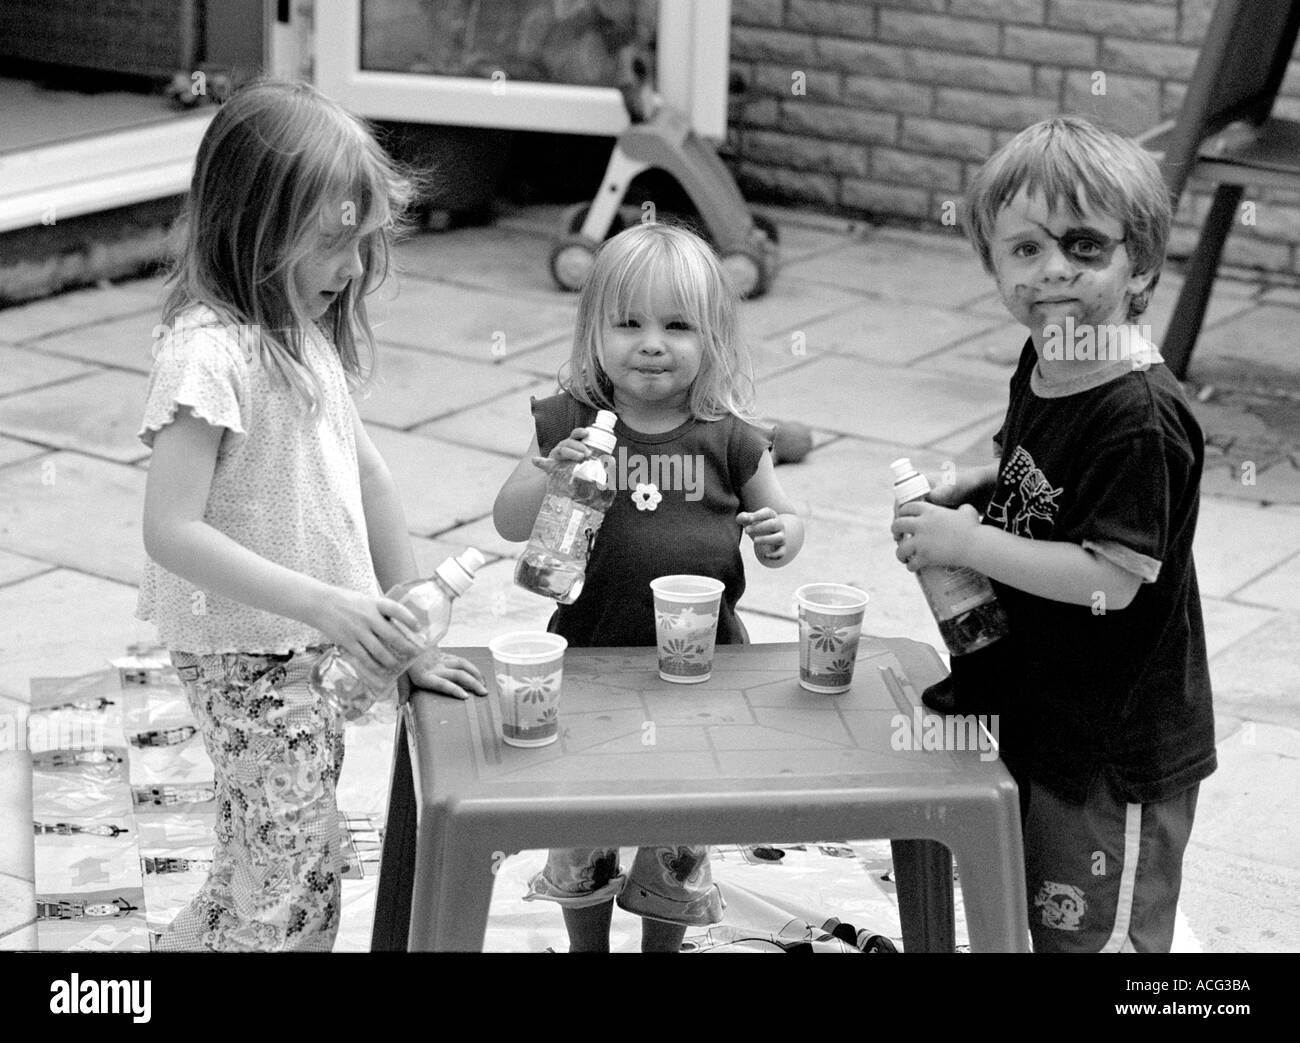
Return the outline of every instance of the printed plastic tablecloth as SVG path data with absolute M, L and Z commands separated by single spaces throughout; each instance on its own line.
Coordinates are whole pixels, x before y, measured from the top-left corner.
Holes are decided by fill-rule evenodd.
M 213 841 L 214 791 L 211 765 L 182 690 L 164 653 L 137 649 L 107 670 L 81 677 L 34 679 L 28 732 L 31 757 L 39 949 L 50 951 L 145 951 L 201 885 L 209 868 Z M 688 931 L 685 948 L 696 951 L 780 951 L 776 944 L 807 943 L 822 951 L 858 951 L 851 938 L 902 948 L 888 842 L 832 842 L 713 847 L 713 873 L 726 901 L 725 921 L 711 929 Z M 335 951 L 368 951 L 396 720 L 396 708 L 382 704 L 347 729 L 345 763 L 337 797 L 345 830 L 342 921 Z M 559 907 L 523 900 L 529 878 L 546 862 L 544 850 L 506 857 L 499 865 L 485 944 L 486 951 L 566 951 L 567 940 Z M 639 919 L 616 909 L 610 939 L 614 951 L 637 951 L 640 935 Z M 965 947 L 965 927 L 958 889 L 958 946 Z M 836 923 L 853 925 L 834 938 L 828 933 Z

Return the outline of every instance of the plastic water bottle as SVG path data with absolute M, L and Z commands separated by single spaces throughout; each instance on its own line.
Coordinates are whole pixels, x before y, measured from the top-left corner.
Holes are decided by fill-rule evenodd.
M 414 580 L 394 586 L 385 596 L 405 606 L 416 618 L 418 623 L 416 634 L 424 643 L 423 653 L 436 646 L 449 629 L 452 602 L 472 585 L 475 572 L 485 564 L 484 556 L 475 548 L 468 548 L 459 555 L 448 558 L 437 568 L 432 578 Z M 407 659 L 391 672 L 383 689 L 377 692 L 367 686 L 352 656 L 333 645 L 312 670 L 309 681 L 312 690 L 349 721 L 359 717 L 387 692 L 416 657 Z
M 565 604 L 573 604 L 580 595 L 584 584 L 587 560 L 604 516 L 617 493 L 603 462 L 595 454 L 612 454 L 616 443 L 614 429 L 617 419 L 612 411 L 601 410 L 588 430 L 585 442 L 591 454 L 585 460 L 560 463 L 549 474 L 546 492 L 527 547 L 516 566 L 514 581 L 523 588 Z
M 1005 611 L 998 600 L 987 577 L 967 567 L 928 566 L 915 573 L 951 655 L 964 655 L 990 645 L 1006 635 L 1009 629 Z M 892 462 L 896 507 L 912 501 L 927 498 L 931 490 L 928 480 L 913 468 L 908 457 Z

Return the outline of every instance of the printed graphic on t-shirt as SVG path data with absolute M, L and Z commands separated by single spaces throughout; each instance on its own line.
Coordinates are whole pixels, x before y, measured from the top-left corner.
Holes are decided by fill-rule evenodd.
M 1044 881 L 1034 899 L 1034 905 L 1041 910 L 1042 924 L 1047 927 L 1068 931 L 1077 931 L 1081 929 L 1082 921 L 1086 911 L 1086 899 L 1082 890 L 1073 885 Z
M 1018 444 L 1000 473 L 996 490 L 987 510 L 988 517 L 997 522 L 1008 532 L 1033 539 L 1045 539 L 1050 537 L 1059 506 L 1057 500 L 1064 488 L 1054 488 L 1027 450 Z

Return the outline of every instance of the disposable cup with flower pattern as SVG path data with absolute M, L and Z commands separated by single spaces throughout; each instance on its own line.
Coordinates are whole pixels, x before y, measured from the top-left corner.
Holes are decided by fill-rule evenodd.
M 795 593 L 799 625 L 800 685 L 811 692 L 834 694 L 847 691 L 851 686 L 864 613 L 869 595 L 855 587 L 833 583 L 814 583 L 799 587 Z
M 487 644 L 492 655 L 502 721 L 503 741 L 509 745 L 528 748 L 544 746 L 555 742 L 559 735 L 558 708 L 562 684 L 563 658 L 568 641 L 561 636 L 545 632 L 524 631 L 510 633 L 491 639 Z
M 711 676 L 719 612 L 724 583 L 710 577 L 691 575 L 674 575 L 653 579 L 650 584 L 653 593 L 658 652 L 659 676 L 666 681 L 685 684 L 704 682 Z

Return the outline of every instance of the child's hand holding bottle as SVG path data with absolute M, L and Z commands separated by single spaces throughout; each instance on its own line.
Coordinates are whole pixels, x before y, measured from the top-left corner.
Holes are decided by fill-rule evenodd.
M 374 596 L 330 586 L 317 604 L 315 618 L 310 621 L 327 639 L 352 657 L 364 682 L 374 690 L 383 691 L 389 683 L 394 670 L 423 651 L 424 645 L 417 636 L 418 620 L 406 607 L 384 596 Z
M 592 457 L 599 458 L 605 464 L 607 473 L 611 473 L 612 457 L 607 454 L 601 454 L 594 451 L 587 442 L 589 428 L 580 427 L 573 429 L 569 437 L 560 441 L 553 447 L 548 456 L 533 456 L 533 465 L 549 475 L 556 467 L 569 463 L 577 463 Z

